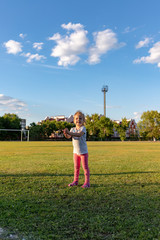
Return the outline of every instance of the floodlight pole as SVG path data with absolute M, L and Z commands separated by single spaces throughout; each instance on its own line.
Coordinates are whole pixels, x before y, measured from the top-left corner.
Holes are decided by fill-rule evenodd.
M 106 118 L 106 92 L 108 92 L 108 86 L 106 85 L 104 86 L 103 86 L 101 91 L 104 93 L 104 115 Z
M 27 141 L 29 141 L 29 131 L 28 129 L 28 134 Z

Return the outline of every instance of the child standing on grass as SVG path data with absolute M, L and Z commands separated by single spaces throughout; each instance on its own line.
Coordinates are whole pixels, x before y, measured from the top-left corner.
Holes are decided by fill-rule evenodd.
M 82 161 L 82 165 L 84 172 L 85 177 L 85 181 L 83 185 L 82 184 L 82 188 L 89 188 L 90 186 L 90 174 L 88 164 L 88 151 L 86 141 L 86 129 L 84 125 L 85 121 L 85 117 L 83 113 L 81 111 L 77 111 L 74 115 L 74 122 L 76 126 L 77 127 L 71 128 L 70 132 L 66 127 L 63 132 L 65 137 L 67 138 L 71 138 L 72 136 L 74 163 L 74 181 L 68 185 L 70 187 L 79 185 L 78 184 L 79 175 L 80 169 L 80 165 Z

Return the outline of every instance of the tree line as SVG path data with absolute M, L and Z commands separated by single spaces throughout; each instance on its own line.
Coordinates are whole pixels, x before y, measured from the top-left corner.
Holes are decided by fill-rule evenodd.
M 112 140 L 114 131 L 118 132 L 120 140 L 124 141 L 126 138 L 126 131 L 128 128 L 130 122 L 125 118 L 122 119 L 120 124 L 113 121 L 111 119 L 104 116 L 99 116 L 98 114 L 86 115 L 86 121 L 85 125 L 87 130 L 87 140 L 96 140 L 94 141 L 103 140 Z M 63 129 L 67 128 L 70 129 L 75 126 L 73 123 L 71 123 L 60 121 L 55 121 L 57 120 L 52 121 L 46 120 L 40 124 L 32 123 L 27 127 L 30 132 L 30 140 L 37 141 L 43 140 L 47 140 L 52 138 L 57 140 L 59 136 L 63 140 L 65 139 L 63 135 Z M 160 140 L 160 113 L 157 111 L 145 111 L 142 115 L 140 120 L 137 125 L 138 125 L 138 130 L 133 135 L 129 135 L 131 140 Z M 8 113 L 3 115 L 5 116 L 0 117 L 0 129 L 17 129 L 21 130 L 21 120 L 16 114 L 12 114 Z M 16 132 L 2 131 L 0 130 L 0 140 L 20 140 L 20 133 Z
M 119 136 L 122 141 L 126 139 L 126 131 L 129 126 L 129 123 L 126 118 L 123 118 L 120 124 L 119 124 L 104 116 L 100 116 L 97 114 L 92 114 L 91 116 L 87 115 L 86 118 L 86 127 L 88 135 L 88 140 L 111 140 L 115 130 L 116 131 L 117 131 L 119 135 Z
M 0 129 L 15 129 L 20 130 L 21 128 L 21 120 L 16 114 L 12 114 L 8 113 L 9 114 L 4 114 L 4 115 L 0 117 Z M 0 138 L 1 142 L 3 140 L 20 140 L 21 136 L 21 133 L 19 132 L 8 131 L 4 131 L 0 130 Z

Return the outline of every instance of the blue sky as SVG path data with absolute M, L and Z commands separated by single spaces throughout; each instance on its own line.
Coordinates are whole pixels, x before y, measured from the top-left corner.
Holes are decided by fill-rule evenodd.
M 103 114 L 103 96 L 101 89 L 103 85 L 108 85 L 109 89 L 107 96 L 107 116 L 114 120 L 119 120 L 124 117 L 138 120 L 143 112 L 149 110 L 155 110 L 160 111 L 160 93 L 159 95 L 160 84 L 160 13 L 159 15 L 160 4 L 159 0 L 136 0 L 132 1 L 124 0 L 83 0 L 79 1 L 71 0 L 60 0 L 56 1 L 52 0 L 29 0 L 25 1 L 19 0 L 1 0 L 0 7 L 0 117 L 5 113 L 16 113 L 19 117 L 27 119 L 27 124 L 40 121 L 47 116 L 65 115 L 66 117 L 72 114 L 77 110 L 81 110 L 86 114 L 91 114 L 96 113 Z

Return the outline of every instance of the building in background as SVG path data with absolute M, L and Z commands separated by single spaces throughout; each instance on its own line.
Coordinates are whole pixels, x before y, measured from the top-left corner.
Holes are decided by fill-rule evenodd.
M 39 126 L 41 123 L 49 120 L 50 121 L 60 121 L 72 123 L 74 122 L 74 118 L 73 115 L 68 116 L 70 117 L 66 117 L 63 115 L 58 115 L 60 116 L 49 117 L 47 116 L 43 121 L 42 119 L 39 123 L 38 121 Z
M 128 138 L 133 137 L 138 135 L 136 134 L 140 134 L 139 133 L 138 129 L 137 124 L 134 119 L 127 119 L 128 123 L 129 121 L 129 126 L 126 131 L 126 138 Z M 119 134 L 114 128 L 114 133 L 112 137 L 115 138 L 119 138 Z M 114 122 L 118 123 L 116 124 L 121 124 L 121 121 L 119 120 L 114 120 Z

